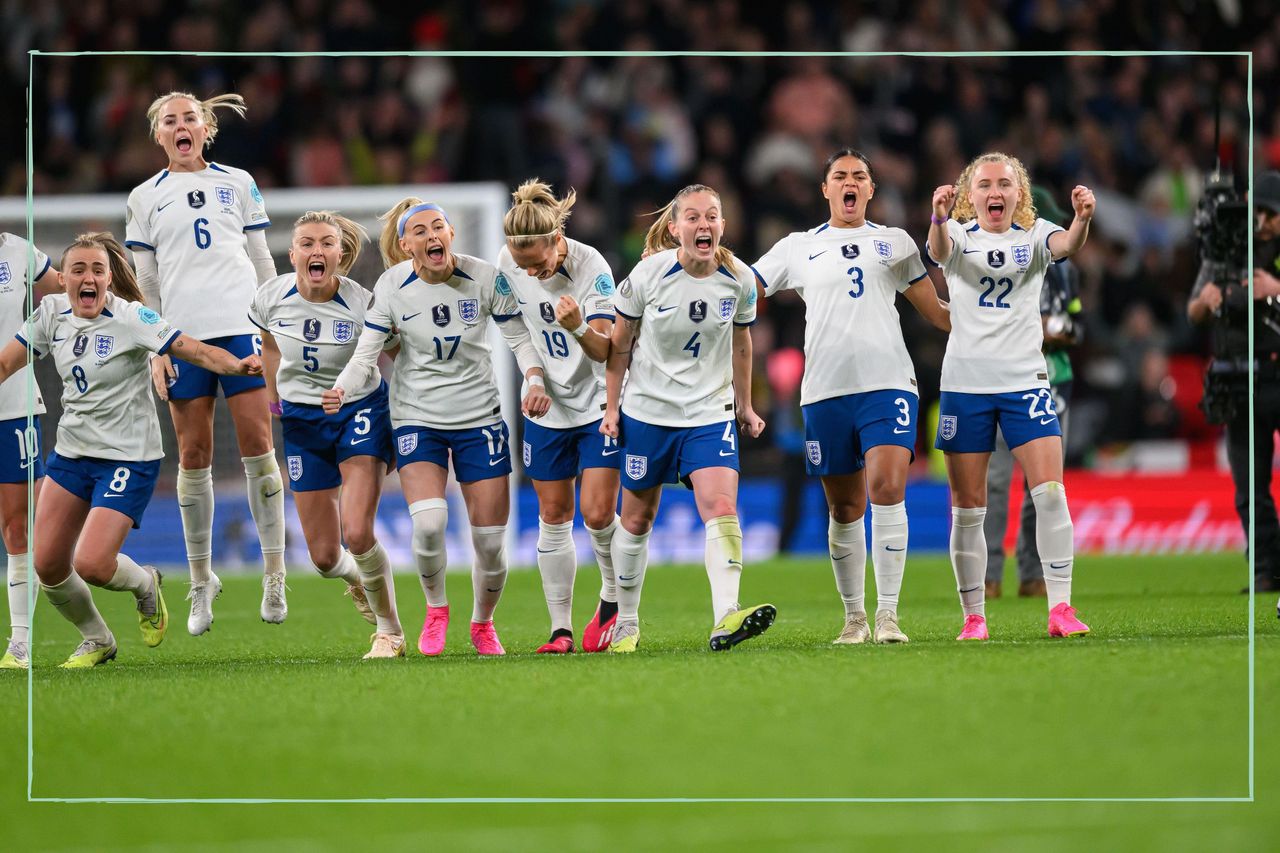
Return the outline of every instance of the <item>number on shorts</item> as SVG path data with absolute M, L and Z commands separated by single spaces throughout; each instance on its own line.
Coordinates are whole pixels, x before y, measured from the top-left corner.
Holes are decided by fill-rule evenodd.
M 212 240 L 210 232 L 201 227 L 209 225 L 209 221 L 204 218 L 197 218 L 194 222 L 194 237 L 197 248 L 204 250 L 210 247 Z
M 115 470 L 113 479 L 110 482 L 108 487 L 111 492 L 121 493 L 125 490 L 131 471 L 126 467 L 121 466 Z
M 302 359 L 304 363 L 304 368 L 306 372 L 316 372 L 319 368 L 318 358 L 315 356 L 320 347 L 314 346 L 308 346 L 304 345 L 302 349 Z
M 899 407 L 900 416 L 894 421 L 904 426 L 910 426 L 910 409 L 908 401 L 901 397 L 894 400 L 895 405 Z
M 480 428 L 483 434 L 484 434 L 488 445 L 488 451 L 490 458 L 496 458 L 502 455 L 505 451 L 505 438 L 502 432 L 501 426 Z
M 252 336 L 252 341 L 254 352 L 257 356 L 262 356 L 262 337 L 256 334 Z
M 446 361 L 452 359 L 458 348 L 461 336 L 446 336 L 442 339 L 437 337 L 433 338 L 435 349 L 436 359 Z M 451 346 L 448 349 L 446 354 L 444 345 L 451 342 Z
M 859 298 L 864 292 L 864 285 L 863 280 L 864 274 L 862 268 L 856 266 L 848 269 L 846 274 L 850 275 L 853 288 L 847 292 L 853 298 Z
M 986 289 L 980 294 L 979 302 L 980 307 L 1011 308 L 1010 304 L 1005 301 L 1013 287 L 1012 279 L 1002 278 L 997 281 L 989 276 L 985 276 L 980 279 L 980 284 L 986 284 Z M 994 303 L 987 301 L 987 297 L 989 297 L 997 286 L 1005 288 L 997 295 Z
M 19 453 L 19 460 L 21 469 L 27 469 L 31 456 L 28 451 L 26 431 L 22 429 L 14 429 Z
M 726 427 L 721 440 L 728 444 L 730 449 L 736 451 L 736 437 L 734 431 L 734 426 L 732 421 L 726 423 Z
M 370 408 L 365 408 L 357 411 L 352 419 L 359 425 L 352 431 L 358 435 L 365 435 L 369 433 L 371 429 L 371 423 L 368 416 L 372 409 Z
M 78 391 L 83 394 L 88 391 L 88 382 L 82 365 L 75 365 L 71 372 L 75 382 Z
M 1051 392 L 1047 389 L 1040 389 L 1038 392 L 1023 394 L 1022 399 L 1030 401 L 1028 412 L 1029 418 L 1036 419 L 1056 416 L 1056 410 Z M 1042 402 L 1045 408 L 1041 411 L 1038 407 Z
M 691 353 L 691 357 L 697 358 L 699 356 L 701 343 L 699 341 L 700 332 L 694 332 L 692 336 L 682 349 Z
M 570 352 L 564 332 L 558 330 L 554 331 L 543 330 L 542 332 L 549 354 L 554 358 L 566 358 Z

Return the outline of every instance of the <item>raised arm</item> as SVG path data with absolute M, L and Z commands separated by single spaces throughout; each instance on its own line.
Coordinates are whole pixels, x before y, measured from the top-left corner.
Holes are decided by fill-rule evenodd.
M 387 333 L 385 329 L 373 328 L 366 322 L 350 359 L 339 375 L 332 388 L 322 392 L 322 407 L 327 414 L 335 414 L 342 405 L 342 401 L 347 389 L 367 387 L 372 381 L 377 373 L 378 358 L 385 342 Z
M 518 367 L 528 384 L 528 390 L 521 404 L 522 413 L 531 418 L 543 417 L 550 408 L 550 399 L 545 389 L 545 373 L 525 323 L 517 318 L 498 321 L 494 318 L 508 346 L 515 356 Z
M 735 399 L 735 411 L 739 425 L 747 434 L 754 438 L 759 436 L 765 428 L 765 423 L 753 410 L 751 395 L 752 361 L 752 341 L 749 326 L 741 326 L 735 325 L 733 329 L 732 350 L 732 377 Z
M 247 254 L 254 268 L 259 285 L 276 276 L 274 261 L 268 246 L 264 227 L 246 232 L 247 242 Z
M 273 412 L 278 414 L 281 400 L 278 391 L 277 378 L 281 357 L 280 349 L 272 336 L 266 329 L 260 330 L 262 342 L 262 356 L 263 374 L 267 387 L 269 398 L 269 404 Z
M 242 358 L 238 358 L 222 348 L 199 341 L 184 333 L 180 333 L 168 350 L 183 360 L 222 375 L 238 375 L 257 376 L 262 375 L 263 371 L 261 358 L 254 354 Z
M 601 434 L 614 438 L 619 437 L 620 405 L 620 397 L 623 380 L 630 363 L 632 351 L 635 342 L 638 321 L 619 314 L 613 327 L 610 342 L 610 348 L 606 361 L 606 409 L 600 429 Z
M 1071 198 L 1075 215 L 1068 230 L 1054 232 L 1048 239 L 1048 246 L 1055 261 L 1073 255 L 1082 248 L 1087 238 L 1089 226 L 1095 209 L 1095 198 L 1091 190 L 1078 184 L 1072 191 Z
M 588 323 L 584 321 L 579 304 L 573 297 L 566 295 L 560 297 L 555 309 L 556 321 L 574 336 L 585 353 L 592 361 L 603 363 L 608 359 L 613 321 L 603 317 L 598 317 Z
M 931 223 L 928 234 L 928 254 L 939 264 L 944 264 L 952 252 L 952 241 L 946 229 L 946 223 L 956 200 L 957 190 L 954 185 L 944 185 L 935 189 L 932 200 Z
M 937 328 L 950 334 L 951 328 L 951 320 L 948 304 L 941 300 L 931 279 L 926 275 L 909 286 L 904 294 L 908 300 L 922 316 Z

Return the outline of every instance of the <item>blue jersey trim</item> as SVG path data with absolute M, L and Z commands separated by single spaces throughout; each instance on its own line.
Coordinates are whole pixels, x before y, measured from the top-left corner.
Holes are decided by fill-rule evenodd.
M 294 295 L 298 294 L 298 290 L 296 284 L 295 284 L 286 292 L 282 298 L 282 301 Z
M 43 353 L 41 353 L 39 349 L 33 346 L 19 333 L 15 335 L 15 339 L 21 343 L 25 347 L 29 349 L 39 357 L 43 357 Z
M 570 281 L 572 281 L 572 278 L 567 270 L 562 263 L 556 270 L 557 274 L 561 274 Z
M 474 279 L 459 267 L 455 267 L 453 275 L 465 279 L 474 281 Z
M 402 288 L 406 286 L 415 280 L 419 278 L 416 271 L 411 271 L 411 273 L 399 287 Z
M 134 249 L 137 248 L 154 252 L 156 247 L 140 241 L 126 240 L 125 245 L 126 248 Z
M 161 348 L 157 350 L 157 354 L 162 355 L 166 354 L 174 342 L 182 333 L 180 330 L 175 329 L 170 337 L 166 341 Z
M 1011 227 L 1016 230 L 1026 230 L 1016 223 L 1011 223 Z
M 209 163 L 209 168 L 213 170 L 221 172 L 226 174 L 230 174 L 227 170 L 212 162 Z
M 868 220 L 864 220 L 865 224 L 872 228 L 881 229 L 884 227 Z
M 736 276 L 733 275 L 724 265 L 720 265 L 717 269 L 717 273 L 722 273 L 728 277 L 736 281 Z
M 596 313 L 587 316 L 585 319 L 588 323 L 596 319 L 607 319 L 611 321 L 615 320 L 615 314 Z
M 491 316 L 496 322 L 503 323 L 522 315 L 518 312 L 513 314 L 491 314 Z
M 1046 248 L 1049 253 L 1050 263 L 1057 264 L 1068 259 L 1068 255 L 1061 258 L 1054 258 L 1053 255 L 1052 250 L 1049 246 L 1049 238 L 1058 233 L 1065 233 L 1067 229 L 1059 228 L 1046 236 L 1045 241 Z
M 755 277 L 763 289 L 767 291 L 769 286 L 767 282 L 759 272 L 753 265 L 748 264 Z
M 677 260 L 671 269 L 669 269 L 667 273 L 664 274 L 663 278 L 668 277 L 683 269 L 681 263 Z
M 752 319 L 754 320 L 743 322 L 733 321 L 733 326 L 740 328 L 747 328 L 752 326 L 756 324 L 756 320 Z
M 818 234 L 830 227 L 830 223 L 825 223 L 815 229 L 813 233 Z
M 114 315 L 104 306 L 101 313 L 109 318 L 113 318 Z
M 345 309 L 350 310 L 350 308 L 337 291 L 335 291 L 334 295 L 330 301 L 335 302 L 341 305 Z
M 162 181 L 171 173 L 167 169 L 162 172 L 153 185 L 153 187 L 157 185 Z
M 51 259 L 46 255 L 46 263 L 41 271 L 35 276 L 35 280 L 38 280 L 44 276 L 47 271 L 51 268 Z
M 67 315 L 72 314 L 72 309 L 68 309 L 59 313 L 62 315 Z
M 926 240 L 925 249 L 926 249 L 924 257 L 927 261 L 936 268 L 941 268 L 941 265 L 933 257 L 930 250 L 929 244 Z M 954 250 L 954 244 L 953 246 L 953 252 Z
M 269 220 L 262 222 L 243 226 L 243 231 L 248 232 L 248 231 L 264 229 L 270 226 L 271 222 Z
M 977 232 L 980 228 L 979 222 L 975 221 L 973 225 L 966 230 L 969 232 Z
M 623 311 L 615 308 L 616 314 L 625 318 L 632 321 L 637 321 L 635 320 L 641 319 L 637 316 L 630 315 Z
M 364 322 L 365 327 L 370 328 L 382 333 L 386 334 L 391 332 L 391 329 L 376 324 L 366 319 Z
M 913 284 L 927 277 L 927 271 L 922 273 L 915 278 L 910 280 L 908 284 Z
M 250 322 L 259 328 L 266 332 L 270 333 L 267 327 L 257 322 L 252 315 L 246 315 Z

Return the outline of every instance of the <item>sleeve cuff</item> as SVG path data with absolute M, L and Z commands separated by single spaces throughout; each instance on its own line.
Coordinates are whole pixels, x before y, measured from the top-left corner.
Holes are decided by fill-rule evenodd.
M 499 323 L 504 323 L 510 320 L 521 316 L 522 315 L 518 312 L 511 314 L 493 314 L 491 315 L 494 320 Z
M 35 275 L 35 280 L 39 280 L 48 272 L 51 267 L 51 259 L 46 255 L 46 262 L 40 272 Z
M 927 277 L 927 270 L 918 276 L 914 278 L 909 280 L 908 284 L 909 286 Z
M 620 309 L 615 308 L 616 315 L 621 316 L 631 321 L 635 321 L 640 319 L 640 315 L 631 315 L 625 312 Z
M 753 319 L 743 322 L 735 320 L 734 319 L 733 324 L 735 327 L 744 328 L 750 327 L 755 325 L 757 321 L 754 317 Z
M 272 222 L 267 221 L 245 225 L 242 230 L 246 232 L 256 230 L 264 229 L 270 226 Z
M 616 314 L 610 313 L 595 313 L 588 315 L 585 319 L 586 322 L 590 322 L 597 319 L 606 319 L 614 322 Z
M 391 329 L 374 323 L 367 319 L 363 322 L 366 328 L 370 328 L 382 333 L 386 334 L 391 332 Z
M 760 272 L 752 265 L 748 265 L 762 288 L 767 292 L 769 289 L 769 284 Z
M 247 315 L 247 317 L 251 323 L 252 323 L 257 327 L 265 332 L 269 332 L 268 328 L 260 323 L 251 315 Z
M 39 350 L 39 349 L 33 346 L 19 333 L 15 335 L 15 339 L 19 341 L 23 346 L 28 348 L 39 357 L 43 357 L 43 355 Z
M 174 341 L 182 334 L 181 330 L 175 329 L 170 336 L 158 350 L 156 351 L 158 355 L 166 355 Z
M 137 249 L 155 252 L 155 247 L 142 241 L 130 240 L 126 240 L 125 247 L 131 249 Z

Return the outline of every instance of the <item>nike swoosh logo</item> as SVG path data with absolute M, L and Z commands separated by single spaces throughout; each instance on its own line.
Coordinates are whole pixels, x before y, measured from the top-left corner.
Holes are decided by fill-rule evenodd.
M 264 494 L 264 499 L 268 499 L 277 495 L 283 490 L 278 488 L 276 491 Z
M 895 548 L 891 546 L 885 546 L 887 551 L 896 552 L 901 552 L 906 550 L 906 547 L 899 548 Z
M 180 508 L 189 508 L 197 505 L 195 503 L 183 503 L 179 503 Z
M 171 201 L 166 203 L 162 205 L 157 208 L 157 212 L 163 211 L 166 207 L 170 205 L 175 202 Z
M 1048 418 L 1043 418 L 1039 420 L 1040 425 L 1046 425 L 1056 420 L 1056 417 L 1050 417 Z
M 501 586 L 497 588 L 486 588 L 488 592 L 492 593 L 501 592 L 503 588 Z
M 976 586 L 969 589 L 961 589 L 958 591 L 962 594 L 977 591 L 983 588 L 980 586 Z
M 24 584 L 26 582 L 20 581 L 16 582 L 9 582 L 9 587 L 16 587 Z
M 277 326 L 281 328 L 290 327 L 297 324 L 291 322 L 277 321 Z
M 966 249 L 961 252 L 965 254 L 974 253 L 980 253 L 983 251 L 980 249 L 970 250 Z
M 522 305 L 527 304 L 528 304 L 526 301 L 522 300 L 517 297 L 516 299 L 517 303 Z
M 1057 569 L 1061 569 L 1069 567 L 1071 564 L 1068 562 L 1060 564 L 1050 562 L 1050 568 Z
M 904 434 L 910 432 L 910 428 L 905 429 L 901 429 L 895 428 L 893 432 L 896 434 Z
M 639 575 L 624 576 L 618 575 L 616 580 L 623 581 L 630 581 L 635 579 Z
M 852 552 L 838 555 L 833 552 L 832 551 L 831 556 L 833 560 L 840 560 L 845 559 L 852 555 L 850 554 Z
M 549 550 L 545 550 L 537 547 L 537 552 L 542 554 L 546 554 L 555 553 L 555 549 Z
M 24 460 L 20 462 L 20 470 L 27 470 L 30 464 L 29 461 Z
M 726 562 L 730 565 L 735 565 L 741 567 L 743 562 L 737 560 L 729 559 Z
M 120 497 L 124 495 L 117 493 L 104 493 L 102 497 L 107 498 L 111 498 Z
M 818 253 L 809 255 L 809 260 L 812 260 L 824 254 L 830 250 L 824 250 Z
M 603 456 L 610 456 L 615 455 L 620 451 L 617 449 L 610 451 L 602 451 L 601 454 Z
M 504 461 L 504 459 L 500 458 L 489 461 L 489 466 L 492 467 Z
M 349 445 L 354 446 L 369 440 L 371 439 L 371 437 L 367 437 L 362 439 L 352 439 Z
M 659 313 L 664 313 L 668 311 L 674 310 L 677 306 L 661 306 L 657 309 Z
M 52 342 L 58 342 L 66 340 L 65 336 L 61 338 L 55 336 L 52 340 L 54 341 Z
M 401 322 L 407 322 L 412 319 L 418 316 L 424 312 L 418 312 L 411 315 L 402 315 Z
M 721 457 L 732 456 L 736 455 L 736 451 L 731 451 L 727 452 L 722 450 L 718 453 Z

